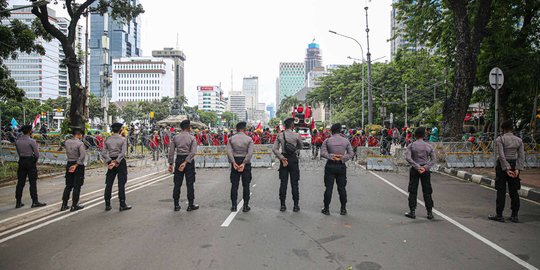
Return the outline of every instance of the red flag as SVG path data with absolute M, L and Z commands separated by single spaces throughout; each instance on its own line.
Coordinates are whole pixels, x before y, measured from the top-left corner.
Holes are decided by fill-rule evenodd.
M 306 110 L 305 114 L 305 118 L 310 118 L 311 116 L 311 112 L 312 112 L 310 107 L 306 104 L 305 106 Z
M 256 130 L 262 130 L 262 122 L 259 122 L 256 128 Z
M 38 124 L 40 123 L 40 114 L 37 114 L 34 121 L 32 125 L 32 128 L 35 128 L 37 125 Z
M 311 120 L 311 130 L 312 130 L 316 129 L 315 122 L 312 118 Z

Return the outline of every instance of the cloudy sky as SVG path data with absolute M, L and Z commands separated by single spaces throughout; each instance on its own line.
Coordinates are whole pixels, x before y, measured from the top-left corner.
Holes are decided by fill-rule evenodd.
M 231 69 L 233 73 L 234 90 L 240 90 L 243 76 L 255 75 L 259 77 L 259 102 L 269 103 L 275 100 L 275 82 L 278 75 L 279 62 L 303 62 L 307 45 L 315 38 L 321 47 L 323 55 L 323 65 L 352 63 L 346 56 L 360 57 L 361 53 L 357 44 L 350 40 L 327 33 L 329 29 L 357 38 L 366 51 L 365 12 L 364 7 L 367 3 L 369 8 L 370 44 L 373 59 L 385 56 L 381 61 L 389 60 L 390 45 L 387 41 L 390 36 L 390 22 L 391 0 L 374 0 L 370 2 L 363 0 L 274 0 L 270 1 L 252 0 L 209 0 L 187 1 L 140 0 L 146 11 L 142 16 L 142 48 L 145 55 L 150 55 L 152 50 L 176 46 L 177 32 L 180 38 L 180 47 L 187 55 L 186 70 L 186 95 L 190 104 L 195 105 L 197 101 L 196 85 L 221 85 L 227 93 L 231 88 Z

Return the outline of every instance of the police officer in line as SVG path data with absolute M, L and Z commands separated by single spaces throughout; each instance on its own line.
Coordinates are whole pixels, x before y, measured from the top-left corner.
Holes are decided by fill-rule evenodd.
M 123 125 L 120 123 L 114 123 L 111 128 L 113 135 L 107 138 L 104 144 L 103 154 L 103 158 L 107 166 L 108 170 L 106 174 L 106 185 L 104 197 L 105 201 L 105 210 L 108 211 L 112 210 L 111 203 L 111 198 L 112 188 L 116 176 L 118 176 L 118 196 L 120 204 L 119 210 L 122 211 L 130 210 L 132 207 L 126 204 L 125 190 L 125 186 L 127 182 L 127 164 L 125 158 L 127 151 L 127 139 L 121 136 L 120 133 Z
M 83 137 L 83 130 L 79 128 L 72 128 L 72 138 L 65 141 L 65 146 L 67 158 L 66 172 L 65 176 L 66 180 L 66 186 L 63 193 L 61 211 L 69 210 L 68 203 L 71 191 L 73 190 L 72 205 L 70 211 L 77 211 L 84 208 L 84 205 L 79 204 L 80 191 L 83 184 L 84 184 L 85 170 L 85 165 L 84 165 L 86 154 L 86 149 L 83 142 L 81 140 Z
M 186 211 L 191 211 L 199 209 L 198 205 L 194 204 L 194 197 L 195 169 L 194 157 L 195 157 L 197 150 L 197 142 L 195 138 L 191 133 L 191 127 L 189 119 L 181 122 L 180 127 L 182 131 L 176 135 L 171 141 L 168 154 L 169 172 L 174 172 L 174 186 L 173 191 L 174 207 L 174 211 L 179 211 L 181 208 L 179 203 L 180 191 L 184 176 L 186 177 L 187 195 L 189 204 Z M 174 157 L 176 153 L 176 162 L 173 169 Z
M 347 173 L 346 162 L 352 158 L 354 154 L 351 144 L 348 139 L 347 139 L 340 134 L 341 126 L 340 122 L 331 126 L 331 130 L 332 136 L 324 141 L 321 147 L 321 157 L 327 159 L 327 162 L 325 166 L 324 177 L 324 182 L 326 189 L 324 195 L 324 207 L 321 212 L 326 215 L 330 215 L 329 208 L 331 200 L 335 181 L 339 195 L 341 204 L 341 208 L 340 215 L 347 215 L 346 205 L 347 201 L 346 185 L 347 183 Z
M 417 204 L 417 195 L 419 182 L 421 182 L 424 200 L 427 211 L 427 218 L 431 220 L 433 217 L 432 209 L 434 204 L 432 197 L 432 189 L 430 177 L 430 168 L 434 165 L 436 160 L 435 153 L 431 145 L 423 140 L 426 135 L 426 131 L 424 127 L 418 127 L 414 133 L 416 140 L 407 147 L 406 154 L 406 160 L 411 166 L 409 176 L 409 183 L 408 187 L 409 197 L 408 199 L 410 211 L 405 214 L 405 216 L 412 219 L 416 218 L 415 212 Z
M 521 170 L 523 170 L 525 157 L 524 150 L 524 145 L 521 139 L 513 134 L 513 124 L 511 120 L 506 120 L 501 125 L 504 134 L 496 139 L 497 154 L 498 158 L 496 168 L 496 174 L 495 187 L 497 191 L 496 206 L 496 215 L 489 216 L 489 219 L 495 221 L 504 222 L 505 220 L 502 214 L 505 206 L 506 191 L 507 184 L 511 201 L 511 208 L 512 212 L 509 220 L 515 223 L 519 223 L 518 215 L 520 204 L 520 200 L 518 191 L 521 187 L 519 175 Z
M 26 125 L 21 128 L 22 135 L 16 142 L 16 148 L 19 158 L 17 174 L 18 181 L 16 187 L 16 208 L 20 208 L 25 205 L 22 202 L 22 195 L 26 180 L 28 176 L 30 187 L 30 193 L 32 200 L 32 208 L 45 206 L 46 204 L 38 201 L 37 186 L 37 180 L 38 176 L 37 167 L 37 162 L 39 158 L 39 151 L 38 146 L 35 140 L 31 138 L 32 132 L 32 126 Z
M 273 152 L 278 158 L 280 162 L 279 174 L 280 182 L 279 196 L 281 204 L 280 211 L 286 211 L 286 194 L 289 175 L 290 178 L 292 193 L 294 204 L 293 211 L 297 213 L 300 209 L 299 204 L 299 182 L 300 178 L 299 161 L 299 150 L 302 149 L 302 143 L 301 136 L 297 133 L 293 131 L 294 123 L 294 118 L 289 118 L 284 121 L 285 130 L 279 134 L 272 148 Z
M 237 134 L 231 137 L 226 147 L 227 149 L 227 154 L 232 166 L 231 167 L 230 179 L 231 183 L 231 195 L 230 195 L 232 204 L 231 211 L 236 213 L 237 209 L 237 200 L 240 178 L 242 178 L 243 194 L 244 205 L 243 208 L 243 212 L 248 212 L 251 208 L 249 207 L 250 193 L 250 185 L 252 177 L 251 170 L 251 160 L 253 153 L 254 144 L 252 139 L 245 134 L 246 122 L 239 122 L 236 126 Z

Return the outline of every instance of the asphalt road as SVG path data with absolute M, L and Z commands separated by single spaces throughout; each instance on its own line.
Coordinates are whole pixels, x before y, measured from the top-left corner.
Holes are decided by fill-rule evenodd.
M 463 182 L 447 175 L 433 174 L 432 180 L 436 212 L 434 221 L 428 221 L 420 204 L 416 220 L 407 219 L 402 215 L 407 209 L 407 198 L 400 189 L 406 190 L 408 178 L 404 169 L 396 173 L 369 172 L 358 166 L 349 166 L 348 188 L 349 200 L 347 216 L 339 216 L 339 199 L 335 190 L 329 217 L 320 213 L 324 188 L 322 180 L 324 162 L 306 161 L 302 164 L 300 191 L 301 211 L 293 214 L 289 187 L 288 212 L 279 212 L 277 168 L 253 169 L 251 213 L 238 212 L 233 219 L 230 211 L 228 169 L 201 169 L 197 171 L 196 200 L 202 207 L 197 211 L 185 212 L 185 185 L 182 189 L 183 209 L 179 212 L 173 212 L 172 193 L 172 176 L 163 171 L 163 165 L 130 168 L 127 199 L 134 209 L 120 214 L 117 209 L 105 213 L 102 197 L 103 180 L 99 171 L 88 177 L 83 193 L 87 208 L 77 213 L 59 212 L 57 205 L 42 209 L 13 209 L 13 187 L 0 189 L 0 269 L 528 269 L 540 268 L 540 205 L 522 200 L 521 223 L 497 223 L 487 220 L 486 216 L 494 211 L 495 191 L 469 182 Z M 63 180 L 59 177 L 39 182 L 40 192 L 50 204 L 59 202 Z M 227 218 L 232 221 L 225 227 Z

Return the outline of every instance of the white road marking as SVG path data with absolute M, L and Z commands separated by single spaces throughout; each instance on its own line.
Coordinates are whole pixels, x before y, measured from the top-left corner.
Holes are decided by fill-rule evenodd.
M 229 227 L 230 223 L 231 224 L 235 217 L 243 206 L 244 202 L 243 198 L 238 204 L 237 207 L 237 211 L 233 212 L 231 212 L 229 216 L 226 219 L 221 225 L 221 227 Z M 250 193 L 250 197 L 252 194 L 253 193 Z
M 256 187 L 256 184 L 253 184 L 252 187 Z
M 8 221 L 28 215 L 39 211 L 42 211 L 49 208 L 60 205 L 63 202 L 62 201 L 52 204 L 48 204 L 47 206 L 43 207 L 37 208 L 33 210 L 22 213 L 15 216 L 0 220 L 0 224 Z M 129 179 L 130 182 L 133 181 L 153 175 L 161 173 L 163 173 L 163 171 L 152 173 L 146 175 L 131 179 Z M 97 190 L 87 193 L 81 195 L 80 197 L 82 198 L 98 192 L 103 192 L 104 188 Z M 125 187 L 128 188 L 130 187 Z
M 0 244 L 17 237 L 28 233 L 48 225 L 53 223 L 67 218 L 81 212 L 102 204 L 102 202 L 95 203 L 94 202 L 103 199 L 101 198 L 97 198 L 87 202 L 88 203 L 93 203 L 85 206 L 85 208 L 78 211 L 73 212 L 69 212 L 65 215 L 56 218 L 40 224 L 22 231 L 4 238 L 0 239 Z M 166 175 L 150 181 L 148 181 L 144 184 L 125 192 L 127 194 L 137 190 L 151 185 L 161 181 L 170 175 Z M 112 199 L 117 198 L 116 194 Z M 58 213 L 64 213 L 63 211 Z
M 433 208 L 433 212 L 457 227 L 461 229 L 475 238 L 512 260 L 529 270 L 539 270 L 536 267 L 526 262 L 508 251 L 477 233 L 439 211 Z M 386 179 L 371 171 L 367 171 L 376 177 L 389 185 L 404 195 L 408 196 L 408 192 L 405 191 L 392 183 Z M 417 200 L 420 205 L 425 206 L 424 202 Z M 360 166 L 364 169 L 367 169 L 363 166 Z

